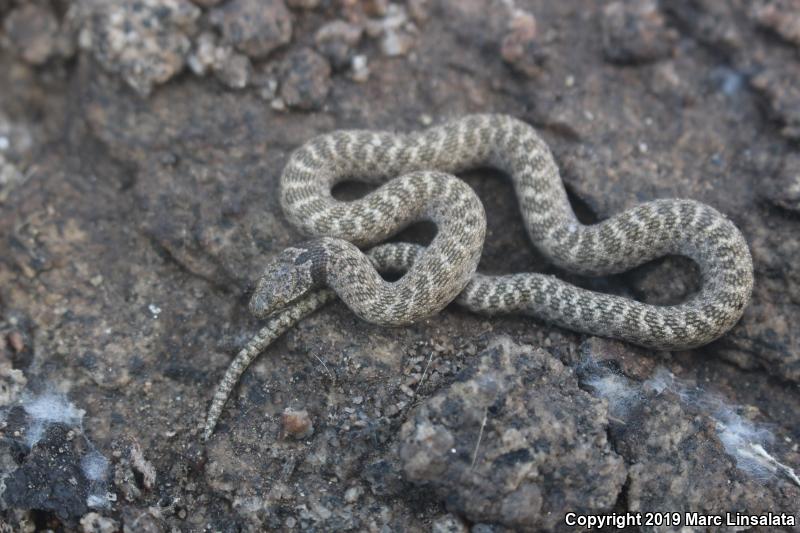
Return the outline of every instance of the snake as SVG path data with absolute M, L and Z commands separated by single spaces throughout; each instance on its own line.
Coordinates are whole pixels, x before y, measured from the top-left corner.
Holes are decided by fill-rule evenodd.
M 740 320 L 753 289 L 753 263 L 746 239 L 732 221 L 711 206 L 691 199 L 658 199 L 636 205 L 595 224 L 582 224 L 575 214 L 551 150 L 533 127 L 514 116 L 476 113 L 410 134 L 365 130 L 340 130 L 314 137 L 291 154 L 280 179 L 280 203 L 288 221 L 311 239 L 280 251 L 265 268 L 249 301 L 250 312 L 268 322 L 233 360 L 216 391 L 207 416 L 203 437 L 209 438 L 228 397 L 246 367 L 270 343 L 304 317 L 337 297 L 364 321 L 386 326 L 408 325 L 436 313 L 453 301 L 473 312 L 489 315 L 512 313 L 526 314 L 569 330 L 617 339 L 655 350 L 684 350 L 699 347 L 720 337 Z M 484 166 L 497 169 L 511 178 L 529 239 L 556 267 L 589 277 L 621 273 L 667 254 L 686 256 L 699 266 L 701 289 L 679 304 L 662 306 L 580 288 L 551 275 L 528 273 L 489 275 L 476 272 L 486 232 L 485 212 L 474 191 L 454 174 Z M 429 245 L 383 242 L 408 226 L 422 219 L 435 223 L 437 232 Z M 332 195 L 334 185 L 355 179 L 378 187 L 357 200 L 342 201 Z M 403 273 L 400 278 L 390 282 L 380 274 L 391 271 Z

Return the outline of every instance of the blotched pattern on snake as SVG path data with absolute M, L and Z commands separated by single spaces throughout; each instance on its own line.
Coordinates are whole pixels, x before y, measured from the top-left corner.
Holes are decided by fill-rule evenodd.
M 361 318 L 382 325 L 405 325 L 437 312 L 453 300 L 473 311 L 486 314 L 524 313 L 572 330 L 619 339 L 655 349 L 685 349 L 705 344 L 720 336 L 738 321 L 750 297 L 753 281 L 752 259 L 744 237 L 731 221 L 710 206 L 691 200 L 658 200 L 641 204 L 599 223 L 585 226 L 575 217 L 550 149 L 530 125 L 504 115 L 472 115 L 410 135 L 368 131 L 339 131 L 317 137 L 292 153 L 281 180 L 281 204 L 289 221 L 305 233 L 319 238 L 285 250 L 265 269 L 251 300 L 250 309 L 257 317 L 272 317 L 269 323 L 233 361 L 215 396 L 205 425 L 208 437 L 234 384 L 252 359 L 270 342 L 298 320 L 331 299 L 334 293 Z M 584 290 L 551 276 L 532 273 L 491 276 L 476 273 L 485 232 L 485 214 L 472 189 L 451 174 L 480 166 L 494 167 L 510 175 L 531 242 L 558 266 L 579 274 L 598 276 L 622 272 L 658 257 L 675 254 L 687 256 L 699 264 L 702 286 L 698 293 L 680 305 L 656 306 L 625 298 Z M 388 243 L 374 248 L 368 257 L 359 248 L 378 244 L 418 219 L 435 222 L 438 232 L 428 247 Z M 381 186 L 358 201 L 343 202 L 332 197 L 331 187 L 343 180 L 360 180 Z M 385 281 L 376 269 L 407 271 L 398 281 Z

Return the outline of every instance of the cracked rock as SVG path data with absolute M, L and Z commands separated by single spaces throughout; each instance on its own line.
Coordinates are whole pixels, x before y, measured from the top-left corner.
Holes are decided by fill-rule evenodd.
M 243 53 L 255 59 L 265 58 L 274 50 L 290 42 L 292 35 L 292 22 L 290 13 L 282 0 L 232 0 L 223 4 L 212 12 L 210 19 L 213 24 L 220 28 L 224 43 L 231 45 Z
M 517 530 L 536 531 L 557 529 L 566 511 L 573 508 L 593 513 L 611 509 L 626 478 L 626 467 L 606 441 L 606 405 L 580 389 L 571 371 L 544 351 L 501 340 L 486 350 L 478 363 L 461 373 L 452 386 L 425 402 L 402 427 L 400 454 L 406 476 L 414 482 L 429 485 L 447 503 L 448 509 L 477 522 L 494 522 Z

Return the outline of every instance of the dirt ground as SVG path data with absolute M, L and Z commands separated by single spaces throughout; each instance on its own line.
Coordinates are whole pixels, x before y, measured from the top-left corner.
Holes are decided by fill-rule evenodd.
M 375 531 L 491 532 L 584 530 L 565 521 L 566 514 L 640 516 L 642 523 L 602 531 L 735 531 L 734 525 L 711 528 L 686 523 L 686 513 L 765 515 L 781 521 L 754 531 L 800 531 L 800 326 L 800 3 L 796 0 L 563 0 L 0 0 L 0 531 Z M 533 124 L 550 144 L 580 219 L 593 223 L 649 199 L 677 197 L 705 201 L 733 219 L 751 246 L 755 269 L 754 297 L 739 324 L 713 344 L 687 352 L 661 353 L 567 331 L 527 317 L 476 317 L 454 306 L 414 326 L 391 330 L 362 322 L 340 302 L 330 304 L 282 336 L 247 370 L 207 444 L 199 439 L 210 398 L 232 357 L 260 327 L 245 306 L 255 278 L 271 256 L 302 237 L 282 216 L 277 197 L 279 175 L 291 151 L 315 135 L 346 127 L 409 131 L 474 112 L 507 113 Z M 477 169 L 462 176 L 484 200 L 489 227 L 480 269 L 487 272 L 544 271 L 588 288 L 661 304 L 679 302 L 700 286 L 695 266 L 683 258 L 665 258 L 618 276 L 590 280 L 557 270 L 528 242 L 510 182 L 497 172 Z M 416 224 L 398 237 L 425 242 L 432 229 Z M 681 522 L 646 524 L 647 513 L 676 512 Z M 338 194 L 352 198 L 364 190 L 347 185 Z

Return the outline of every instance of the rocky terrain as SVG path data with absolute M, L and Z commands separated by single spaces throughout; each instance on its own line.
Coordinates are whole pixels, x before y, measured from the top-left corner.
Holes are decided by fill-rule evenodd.
M 565 523 L 565 514 L 676 512 L 797 514 L 800 500 L 800 110 L 800 3 L 796 0 L 614 0 L 610 2 L 506 0 L 0 0 L 0 531 L 167 532 L 188 531 L 429 531 L 442 532 L 580 531 Z M 537 126 L 555 154 L 576 209 L 584 223 L 600 220 L 647 199 L 677 197 L 700 199 L 726 214 L 741 228 L 753 252 L 756 281 L 752 302 L 737 327 L 713 344 L 687 352 L 659 353 L 565 331 L 526 317 L 478 317 L 454 307 L 411 327 L 391 330 L 362 322 L 339 302 L 326 306 L 279 339 L 248 369 L 208 443 L 199 438 L 211 394 L 233 356 L 260 326 L 245 309 L 252 282 L 268 259 L 302 236 L 284 220 L 276 197 L 280 172 L 290 152 L 314 135 L 343 127 L 410 131 L 471 112 L 506 112 Z M 528 242 L 508 179 L 488 169 L 462 175 L 484 200 L 489 224 L 481 270 L 491 272 L 543 271 L 583 286 L 661 304 L 677 303 L 698 288 L 699 278 L 691 261 L 668 257 L 615 277 L 587 280 L 556 269 Z M 703 526 L 630 526 L 625 531 L 708 531 Z M 432 229 L 419 223 L 398 237 L 424 243 Z M 365 188 L 346 184 L 336 195 L 356 198 Z M 764 526 L 754 531 L 800 531 L 800 525 Z

